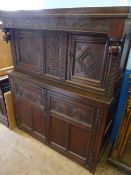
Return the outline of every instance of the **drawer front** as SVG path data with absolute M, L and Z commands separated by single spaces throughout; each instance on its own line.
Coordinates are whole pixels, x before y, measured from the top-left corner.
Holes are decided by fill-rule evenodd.
M 14 89 L 16 97 L 20 97 L 24 98 L 29 101 L 35 105 L 39 106 L 40 108 L 44 108 L 45 104 L 45 90 L 39 87 L 35 86 L 32 84 L 28 83 L 18 80 L 15 81 L 14 79 L 15 87 L 15 89 Z
M 59 115 L 63 117 L 68 117 L 66 118 L 76 120 L 84 124 L 87 124 L 92 125 L 93 121 L 95 117 L 95 113 L 96 109 L 92 107 L 87 105 L 85 106 L 81 104 L 74 101 L 69 97 L 65 96 L 61 94 L 53 93 L 49 93 L 48 99 L 49 109 L 51 113 L 54 113 Z

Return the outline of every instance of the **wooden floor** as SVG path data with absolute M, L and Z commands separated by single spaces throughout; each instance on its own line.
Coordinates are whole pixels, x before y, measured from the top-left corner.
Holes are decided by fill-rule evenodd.
M 66 158 L 60 154 L 41 143 L 27 134 L 20 130 L 16 128 L 14 130 L 10 130 L 1 124 L 0 125 L 0 175 L 92 175 L 89 171 L 70 160 Z M 104 156 L 98 165 L 97 168 L 95 175 L 125 175 L 127 174 L 113 167 L 105 162 L 105 156 Z

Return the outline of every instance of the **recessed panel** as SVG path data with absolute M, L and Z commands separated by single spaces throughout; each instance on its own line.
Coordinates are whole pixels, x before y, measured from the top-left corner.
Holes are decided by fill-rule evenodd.
M 80 84 L 80 86 L 87 86 L 93 89 L 96 87 L 97 88 L 102 88 L 98 90 L 103 92 L 104 88 L 105 79 L 107 75 L 108 65 L 105 64 L 107 64 L 109 60 L 105 60 L 106 56 L 107 38 L 102 36 L 98 37 L 94 36 L 80 35 L 70 35 L 69 37 L 68 62 L 68 68 L 67 79 L 73 82 L 74 83 Z
M 32 72 L 40 74 L 43 72 L 44 72 L 43 64 L 44 59 L 43 52 L 43 36 L 42 32 L 34 31 L 17 31 L 16 33 L 15 31 L 15 35 L 16 53 L 16 64 L 18 68 L 29 72 Z

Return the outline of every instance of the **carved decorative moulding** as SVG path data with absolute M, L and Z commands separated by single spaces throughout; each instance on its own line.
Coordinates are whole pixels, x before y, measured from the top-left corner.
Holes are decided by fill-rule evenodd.
M 51 107 L 50 105 L 51 112 L 56 113 L 62 114 L 61 113 L 66 117 L 74 119 L 78 121 L 84 122 L 84 123 L 89 125 L 87 126 L 91 126 L 92 122 L 93 122 L 93 118 L 95 118 L 95 109 L 96 111 L 95 107 L 91 107 L 90 105 L 85 107 L 85 106 L 75 103 L 72 102 L 74 101 L 69 101 L 71 102 L 64 100 L 53 97 L 50 98 L 50 103 Z M 96 120 L 99 120 L 99 116 L 98 117 L 97 115 Z M 97 121 L 96 122 L 97 124 Z
M 51 18 L 48 17 L 44 18 L 38 18 L 30 19 L 26 18 L 16 19 L 12 18 L 8 19 L 9 18 L 4 19 L 5 27 L 8 28 L 21 28 L 34 29 L 51 30 L 55 30 L 72 31 L 85 31 L 94 32 L 107 33 L 109 28 L 109 20 L 105 19 L 98 19 L 100 20 L 94 19 L 90 19 L 86 17 L 82 18 L 76 17 L 49 17 Z
M 11 86 L 13 94 L 17 94 L 16 95 L 18 98 L 19 96 L 24 98 L 30 101 L 36 105 L 37 105 L 42 108 L 44 108 L 44 99 L 43 101 L 44 95 L 44 90 L 42 91 L 43 90 L 38 88 L 36 89 L 37 88 L 31 85 L 33 84 L 26 84 L 22 85 L 22 82 L 19 80 L 14 79 L 11 77 L 12 79 Z

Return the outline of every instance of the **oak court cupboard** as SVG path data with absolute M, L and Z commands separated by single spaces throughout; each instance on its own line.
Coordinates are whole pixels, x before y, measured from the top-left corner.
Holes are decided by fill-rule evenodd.
M 106 143 L 109 133 L 114 111 L 112 110 L 114 102 L 114 98 L 118 91 L 119 82 L 125 69 L 127 59 L 130 34 L 130 7 L 105 7 L 101 8 L 80 8 L 58 9 L 48 9 L 37 11 L 1 12 L 5 35 L 4 38 L 7 42 L 10 41 L 14 66 L 14 71 L 9 74 L 14 106 L 16 116 L 17 126 L 30 134 L 34 137 L 86 167 L 92 172 L 94 172 L 100 154 Z

